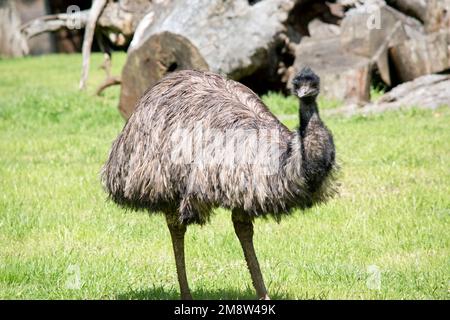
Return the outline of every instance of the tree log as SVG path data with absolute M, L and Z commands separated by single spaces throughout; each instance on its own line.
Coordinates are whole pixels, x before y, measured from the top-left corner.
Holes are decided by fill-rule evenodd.
M 390 54 L 396 70 L 399 77 L 402 82 L 409 81 L 421 76 L 444 71 L 450 68 L 450 32 L 442 31 L 422 36 L 415 39 L 409 40 L 390 49 Z
M 147 39 L 141 47 L 144 50 L 132 50 L 128 55 L 127 62 L 122 71 L 122 81 L 119 110 L 124 117 L 128 118 L 134 109 L 134 104 L 148 88 L 152 84 L 169 72 L 186 69 L 208 70 L 208 65 L 196 47 L 186 38 L 182 36 L 168 32 L 164 32 L 153 35 Z
M 450 28 L 450 0 L 430 0 L 426 1 L 420 0 L 387 0 L 386 2 L 393 7 L 402 12 L 419 20 L 424 23 L 426 32 L 429 33 L 437 32 L 441 29 L 446 29 Z
M 387 4 L 400 11 L 407 15 L 411 16 L 421 21 L 421 22 L 425 22 L 427 17 L 426 18 L 427 12 L 427 1 L 419 0 L 386 0 Z
M 450 0 L 427 0 L 427 6 L 425 22 L 425 27 L 427 32 L 430 33 L 436 32 L 442 29 L 450 30 Z
M 357 108 L 352 105 L 347 105 L 340 108 L 332 109 L 323 111 L 328 115 L 342 115 L 353 116 L 357 114 L 366 115 L 393 110 L 412 108 L 434 109 L 445 106 L 450 106 L 450 90 L 447 89 L 450 87 L 450 75 L 441 75 L 433 74 L 420 77 L 410 82 L 406 82 L 396 87 L 384 95 L 377 101 L 366 105 L 362 108 Z
M 183 36 L 191 41 L 199 50 L 213 71 L 231 76 L 235 78 L 241 78 L 252 73 L 252 69 L 261 64 L 268 58 L 268 48 L 274 41 L 275 35 L 285 30 L 283 23 L 288 17 L 288 12 L 294 5 L 294 1 L 284 0 L 261 1 L 249 6 L 248 0 L 233 0 L 225 2 L 221 0 L 199 0 L 188 4 L 182 0 L 173 0 L 171 9 L 166 17 L 160 18 L 150 25 L 144 33 L 144 38 L 148 38 L 154 34 L 166 31 Z
M 152 7 L 152 2 L 148 0 L 120 0 L 122 1 L 114 2 L 110 1 L 108 2 L 98 20 L 98 26 L 102 28 L 106 28 L 121 34 L 127 39 L 127 44 L 131 40 L 139 23 L 143 17 Z
M 21 34 L 20 29 L 20 20 L 13 0 L 0 0 L 0 56 L 11 57 L 19 57 L 28 54 L 29 50 L 27 42 L 25 37 Z
M 382 79 L 388 85 L 392 84 L 389 67 L 388 56 L 389 48 L 402 43 L 412 37 L 416 37 L 424 32 L 424 28 L 419 21 L 410 17 L 406 16 L 400 12 L 380 2 L 380 4 L 365 4 L 349 11 L 342 22 L 342 28 L 341 41 L 343 46 L 346 51 L 372 59 L 376 63 Z
M 367 4 L 348 11 L 341 25 L 342 30 L 341 35 L 341 41 L 344 49 L 355 54 L 370 58 L 374 55 L 391 32 L 398 21 L 401 21 L 403 28 L 392 38 L 392 44 L 400 43 L 406 40 L 416 34 L 424 34 L 424 29 L 420 22 L 404 15 L 400 12 L 384 4 Z
M 428 75 L 417 78 L 410 82 L 406 82 L 398 86 L 383 96 L 375 103 L 366 106 L 363 111 L 365 113 L 372 113 L 398 109 L 415 107 L 433 109 L 443 106 L 450 106 L 450 90 L 447 89 L 450 87 L 450 75 L 434 75 Z
M 370 100 L 371 61 L 367 58 L 346 52 L 342 47 L 339 36 L 330 34 L 329 38 L 322 37 L 317 39 L 313 37 L 303 39 L 296 51 L 296 56 L 288 84 L 289 86 L 292 79 L 296 72 L 307 66 L 311 67 L 321 77 L 321 88 L 323 95 L 329 99 L 342 101 L 359 105 L 365 104 Z
M 124 117 L 128 117 L 133 110 L 138 97 L 142 95 L 147 88 L 151 86 L 168 72 L 185 68 L 206 69 L 225 75 L 236 80 L 247 78 L 255 74 L 269 74 L 273 77 L 278 77 L 276 73 L 280 62 L 280 53 L 286 44 L 280 35 L 287 31 L 286 24 L 294 7 L 309 2 L 304 0 L 277 0 L 250 2 L 246 0 L 201 0 L 189 2 L 178 0 L 166 0 L 155 4 L 139 25 L 129 48 L 127 61 L 122 73 L 122 90 L 119 108 Z M 177 39 L 173 45 L 168 40 Z M 157 69 L 149 71 L 149 66 Z M 265 73 L 260 70 L 270 70 Z M 184 49 L 187 53 L 181 54 Z
M 24 36 L 28 39 L 32 38 L 46 32 L 54 32 L 64 28 L 72 28 L 71 24 L 76 18 L 79 25 L 80 28 L 84 28 L 87 22 L 89 14 L 89 10 L 84 10 L 77 13 L 76 17 L 71 14 L 60 14 L 48 15 L 32 20 L 25 24 L 21 25 L 21 31 Z

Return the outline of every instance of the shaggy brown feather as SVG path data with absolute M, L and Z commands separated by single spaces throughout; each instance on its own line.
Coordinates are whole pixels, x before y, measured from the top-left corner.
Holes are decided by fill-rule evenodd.
M 273 115 L 255 93 L 243 85 L 212 73 L 186 70 L 169 74 L 143 95 L 134 112 L 113 144 L 109 157 L 102 171 L 102 181 L 111 198 L 117 203 L 128 208 L 167 212 L 178 212 L 178 218 L 183 224 L 207 222 L 213 208 L 220 206 L 238 211 L 251 217 L 271 215 L 277 219 L 295 208 L 303 209 L 325 200 L 335 192 L 330 183 L 335 164 L 333 143 L 331 133 L 326 129 L 316 111 L 305 103 L 305 116 L 301 110 L 302 124 L 298 131 L 291 132 Z M 226 140 L 239 152 L 231 155 Z M 217 142 L 211 141 L 221 134 L 227 138 Z M 194 152 L 185 152 L 187 144 L 193 146 Z M 236 157 L 244 157 L 245 161 L 236 161 Z M 201 153 L 197 148 L 201 145 Z

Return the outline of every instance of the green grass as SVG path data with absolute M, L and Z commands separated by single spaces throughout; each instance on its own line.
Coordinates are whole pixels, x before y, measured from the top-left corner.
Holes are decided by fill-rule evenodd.
M 385 93 L 385 89 L 383 87 L 379 86 L 371 86 L 370 91 L 370 95 L 371 101 L 375 102 L 379 100 Z
M 93 97 L 93 91 L 104 75 L 97 69 L 101 62 L 101 55 L 94 55 L 88 93 L 79 93 L 77 89 L 81 59 L 78 54 L 0 61 L 0 298 L 63 299 L 168 299 L 179 297 L 169 235 L 163 218 L 142 213 L 127 213 L 108 202 L 99 182 L 99 171 L 111 144 L 124 124 L 116 109 L 119 87 L 110 88 L 103 97 Z M 449 299 L 450 251 L 450 160 L 450 110 L 445 107 L 434 111 L 413 110 L 387 113 L 369 117 L 356 116 L 351 118 L 325 117 L 327 124 L 334 132 L 338 157 L 342 167 L 340 195 L 328 203 L 285 219 L 279 224 L 269 220 L 256 222 L 255 244 L 269 291 L 275 299 Z M 229 212 L 219 209 L 209 226 L 189 228 L 186 239 L 188 275 L 195 298 L 253 298 L 254 294 L 240 247 L 232 228 Z M 295 99 L 270 94 L 264 98 L 277 115 L 297 114 Z M 379 290 L 366 285 L 372 276 L 368 270 L 374 264 L 382 272 Z M 73 267 L 80 272 L 81 287 L 77 290 L 66 286 L 73 278 Z M 124 61 L 124 55 L 114 55 L 115 75 Z M 298 123 L 294 115 L 282 118 L 291 129 Z

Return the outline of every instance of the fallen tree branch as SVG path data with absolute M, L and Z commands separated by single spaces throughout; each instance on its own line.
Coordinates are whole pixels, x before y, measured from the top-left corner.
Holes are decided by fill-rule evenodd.
M 79 87 L 81 90 L 85 88 L 88 76 L 90 60 L 90 53 L 93 40 L 96 36 L 96 30 L 101 34 L 108 38 L 110 42 L 119 47 L 125 47 L 131 40 L 139 22 L 153 6 L 153 2 L 144 0 L 133 2 L 126 0 L 94 0 L 91 9 L 70 13 L 64 13 L 42 16 L 20 26 L 20 32 L 25 39 L 30 39 L 43 33 L 48 32 L 54 32 L 64 29 L 81 29 L 85 28 L 85 33 L 82 50 L 82 69 Z M 112 85 L 120 83 L 120 79 L 112 77 L 107 70 L 107 75 L 105 81 L 97 90 L 98 93 Z M 102 49 L 107 54 L 110 61 L 111 54 Z
M 103 83 L 98 87 L 96 91 L 96 95 L 99 96 L 103 91 L 109 87 L 116 85 L 120 85 L 121 83 L 121 79 L 118 77 L 113 76 L 105 79 Z
M 111 86 L 121 84 L 121 80 L 120 77 L 115 77 L 111 75 L 112 54 L 111 49 L 103 34 L 99 33 L 96 37 L 100 48 L 104 54 L 104 60 L 100 68 L 105 70 L 106 77 L 102 84 L 97 88 L 96 93 L 97 96 L 101 94 L 105 89 Z
M 54 32 L 66 28 L 70 28 L 75 18 L 78 25 L 77 25 L 80 29 L 85 27 L 87 23 L 90 10 L 85 10 L 79 12 L 75 14 L 58 14 L 43 16 L 36 19 L 30 21 L 26 23 L 21 26 L 21 31 L 24 36 L 29 39 L 46 32 Z

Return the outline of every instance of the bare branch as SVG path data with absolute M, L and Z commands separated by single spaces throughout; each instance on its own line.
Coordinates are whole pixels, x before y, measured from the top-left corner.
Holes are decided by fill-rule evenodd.
M 40 17 L 29 22 L 21 26 L 21 31 L 24 36 L 29 39 L 43 33 L 48 32 L 52 32 L 57 31 L 64 28 L 68 28 L 70 22 L 75 18 L 70 14 L 54 14 Z M 80 24 L 79 27 L 82 28 L 86 26 L 89 14 L 89 10 L 79 11 L 77 18 Z
M 120 85 L 121 84 L 121 80 L 119 77 L 115 77 L 113 76 L 105 79 L 103 83 L 97 88 L 96 93 L 97 96 L 101 94 L 103 91 L 109 87 L 116 85 Z
M 97 22 L 98 19 L 108 0 L 94 0 L 93 4 L 89 13 L 89 17 L 86 26 L 84 39 L 82 49 L 83 62 L 82 65 L 82 73 L 79 87 L 82 91 L 85 87 L 88 76 L 89 70 L 90 56 L 92 43 L 94 38 L 94 34 Z

